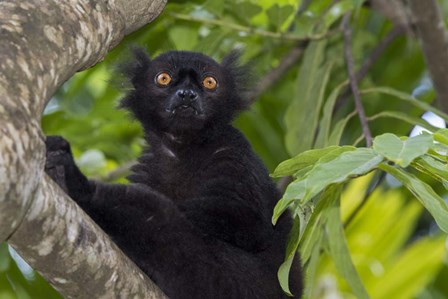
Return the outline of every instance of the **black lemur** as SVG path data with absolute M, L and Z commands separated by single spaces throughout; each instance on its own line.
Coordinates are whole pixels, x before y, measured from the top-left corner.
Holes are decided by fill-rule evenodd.
M 230 124 L 235 115 L 249 105 L 242 92 L 246 80 L 245 67 L 238 63 L 238 55 L 233 53 L 224 58 L 221 64 L 202 54 L 182 51 L 167 52 L 152 60 L 140 49 L 135 55 L 135 61 L 126 72 L 133 87 L 121 102 L 121 107 L 127 108 L 141 122 L 149 148 L 145 150 L 132 170 L 133 174 L 129 178 L 130 184 L 106 184 L 88 180 L 75 165 L 68 143 L 60 137 L 47 137 L 47 172 L 102 228 L 135 263 L 172 299 L 220 299 L 267 299 L 286 298 L 279 285 L 277 271 L 283 260 L 291 220 L 286 213 L 274 227 L 271 221 L 274 206 L 281 196 L 261 161 L 254 153 L 245 137 Z M 290 286 L 296 298 L 301 298 L 302 284 L 300 261 L 295 261 L 290 277 Z M 64 172 L 62 182 L 54 170 L 56 166 Z

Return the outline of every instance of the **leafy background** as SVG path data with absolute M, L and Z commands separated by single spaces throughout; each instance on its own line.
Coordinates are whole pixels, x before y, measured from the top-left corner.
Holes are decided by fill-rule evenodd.
M 294 189 L 303 178 L 308 178 L 310 188 L 318 184 L 310 179 L 310 170 L 339 159 L 348 164 L 353 163 L 352 146 L 366 146 L 352 96 L 344 94 L 347 84 L 347 69 L 344 59 L 344 42 L 340 27 L 343 15 L 351 10 L 352 48 L 356 71 L 369 59 L 371 54 L 396 27 L 384 14 L 359 0 L 323 1 L 196 0 L 185 4 L 181 1 L 171 1 L 155 21 L 128 37 L 97 66 L 77 74 L 63 85 L 50 102 L 41 121 L 44 133 L 63 135 L 71 142 L 78 163 L 87 175 L 106 181 L 125 181 L 126 168 L 138 155 L 144 145 L 139 125 L 124 112 L 115 108 L 122 94 L 120 86 L 115 83 L 114 64 L 127 58 L 129 45 L 136 44 L 148 49 L 152 56 L 171 49 L 201 51 L 219 60 L 233 48 L 243 49 L 243 62 L 250 61 L 262 92 L 250 110 L 244 113 L 235 121 L 282 186 L 287 182 L 282 176 L 294 175 L 295 181 L 288 188 L 282 203 L 293 209 L 296 218 L 289 248 L 292 253 L 297 247 L 302 254 L 306 272 L 306 298 L 448 298 L 447 239 L 433 218 L 446 221 L 445 205 L 446 191 L 444 184 L 447 179 L 446 164 L 445 131 L 438 132 L 421 152 L 413 146 L 401 146 L 409 151 L 399 157 L 394 156 L 396 140 L 385 132 L 407 137 L 417 124 L 435 133 L 435 128 L 420 117 L 427 111 L 434 112 L 446 120 L 446 116 L 431 106 L 435 98 L 418 41 L 413 35 L 398 34 L 376 60 L 360 83 L 363 103 L 373 136 L 377 136 L 375 149 L 367 149 L 388 162 L 356 174 L 350 171 L 336 184 L 331 181 L 305 202 L 299 192 L 309 189 Z M 0 299 L 19 298 L 61 298 L 58 294 L 7 245 L 0 245 Z M 415 197 L 416 192 L 405 188 L 406 182 L 375 170 L 379 167 L 398 176 L 412 177 L 430 187 L 442 202 L 435 211 L 421 204 Z M 335 152 L 327 161 L 322 161 L 323 152 L 310 151 L 299 157 L 309 162 L 298 167 L 291 158 L 310 149 L 327 148 L 332 145 Z M 289 58 L 294 62 L 277 79 L 271 72 Z M 288 271 L 286 262 L 278 274 L 284 288 Z M 446 21 L 448 14 L 448 4 L 444 1 L 438 1 Z M 432 204 L 438 201 L 425 194 L 420 201 Z M 436 164 L 426 161 L 435 158 Z M 330 167 L 337 175 L 339 170 Z

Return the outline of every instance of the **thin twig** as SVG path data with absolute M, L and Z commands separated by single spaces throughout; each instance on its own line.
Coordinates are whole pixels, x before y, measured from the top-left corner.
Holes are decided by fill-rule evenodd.
M 344 39 L 344 54 L 347 66 L 348 73 L 350 84 L 351 89 L 354 96 L 356 110 L 358 114 L 363 132 L 366 139 L 366 144 L 369 148 L 372 144 L 372 136 L 369 128 L 368 123 L 362 103 L 357 83 L 357 81 L 354 69 L 354 64 L 353 57 L 351 49 L 351 41 L 352 37 L 351 34 L 351 30 L 349 22 L 351 14 L 350 11 L 344 15 L 343 19 L 342 24 Z
M 378 59 L 387 47 L 399 36 L 403 35 L 406 31 L 406 27 L 395 27 L 389 31 L 385 37 L 380 42 L 372 51 L 366 59 L 359 70 L 356 73 L 356 79 L 358 83 L 362 81 L 365 77 L 372 66 Z M 335 110 L 338 110 L 339 107 L 343 106 L 348 99 L 351 94 L 351 90 L 348 86 L 341 94 L 336 101 Z
M 321 33 L 306 35 L 298 35 L 289 33 L 281 32 L 276 32 L 268 31 L 252 27 L 245 26 L 227 22 L 222 20 L 217 19 L 203 18 L 194 17 L 189 15 L 174 13 L 169 13 L 170 16 L 177 19 L 194 22 L 198 22 L 204 24 L 216 25 L 221 27 L 251 34 L 280 39 L 284 40 L 297 41 L 319 40 L 327 37 L 339 31 L 339 29 L 332 31 L 326 31 Z

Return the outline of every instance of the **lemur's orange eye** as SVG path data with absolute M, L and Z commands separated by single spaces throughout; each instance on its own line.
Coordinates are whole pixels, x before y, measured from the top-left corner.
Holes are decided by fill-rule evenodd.
M 156 83 L 160 86 L 167 86 L 171 83 L 172 79 L 170 75 L 169 74 L 165 72 L 162 72 L 158 74 L 155 79 Z
M 209 90 L 214 90 L 217 86 L 217 81 L 214 77 L 210 76 L 206 76 L 203 80 L 202 83 L 205 88 Z

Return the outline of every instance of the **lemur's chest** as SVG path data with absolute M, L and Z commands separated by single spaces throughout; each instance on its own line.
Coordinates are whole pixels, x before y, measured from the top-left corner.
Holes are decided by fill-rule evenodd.
M 179 156 L 170 151 L 171 152 L 159 153 L 152 158 L 151 165 L 149 172 L 152 168 L 149 185 L 174 200 L 183 200 L 200 196 L 201 182 L 203 178 L 203 169 L 206 164 L 208 159 L 199 153 L 193 154 L 195 153 L 185 154 L 184 152 L 182 157 Z

